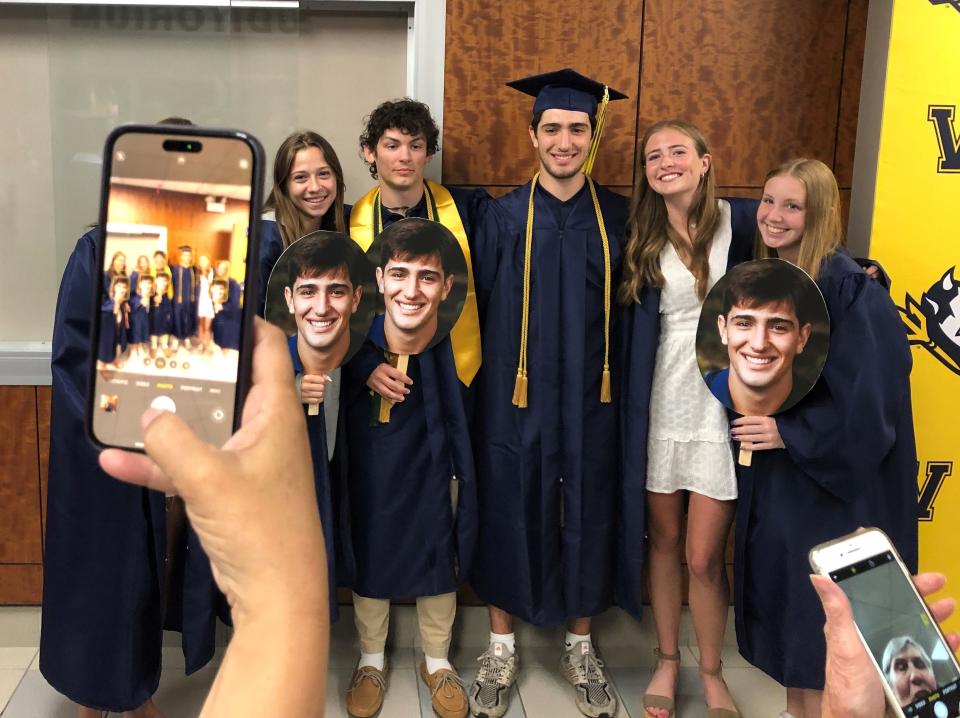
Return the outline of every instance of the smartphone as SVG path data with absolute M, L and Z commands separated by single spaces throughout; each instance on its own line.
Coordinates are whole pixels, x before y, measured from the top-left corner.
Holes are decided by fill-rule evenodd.
M 99 446 L 144 450 L 140 416 L 150 407 L 176 412 L 204 441 L 221 446 L 238 426 L 243 400 L 248 386 L 253 315 L 257 293 L 258 221 L 263 186 L 264 152 L 258 140 L 245 132 L 174 125 L 125 125 L 112 131 L 105 142 L 99 222 L 98 274 L 91 280 L 93 323 L 87 421 L 89 437 Z
M 809 553 L 810 564 L 816 572 L 829 577 L 841 587 L 849 599 L 860 636 L 881 675 L 888 702 L 896 715 L 911 718 L 953 718 L 960 715 L 960 668 L 941 631 L 915 587 L 901 558 L 885 533 L 877 528 L 862 528 L 853 533 L 815 547 Z

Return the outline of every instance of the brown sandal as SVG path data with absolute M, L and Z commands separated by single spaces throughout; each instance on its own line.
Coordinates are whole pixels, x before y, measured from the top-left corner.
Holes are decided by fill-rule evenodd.
M 707 718 L 742 718 L 741 714 L 738 709 L 712 708 L 708 704 L 707 709 Z M 723 666 L 722 660 L 715 670 L 705 670 L 701 664 L 698 669 L 702 675 L 714 677 L 719 677 L 723 680 L 721 675 Z
M 648 709 L 661 710 L 667 711 L 667 718 L 674 718 L 676 708 L 675 697 L 672 698 L 655 694 L 645 693 L 642 698 L 645 714 L 650 717 Z M 679 651 L 674 654 L 667 654 L 662 652 L 659 647 L 655 647 L 653 652 L 657 657 L 658 661 L 668 661 L 675 662 L 679 664 L 681 660 L 681 655 Z M 722 718 L 718 716 L 715 718 Z

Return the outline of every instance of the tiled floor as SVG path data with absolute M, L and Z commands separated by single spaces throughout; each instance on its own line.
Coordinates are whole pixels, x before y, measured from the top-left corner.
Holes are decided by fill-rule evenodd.
M 0 607 L 0 714 L 4 718 L 75 718 L 69 702 L 50 687 L 38 671 L 39 609 Z M 562 631 L 517 627 L 522 669 L 507 718 L 583 718 L 574 706 L 572 689 L 560 676 L 558 668 Z M 597 619 L 592 632 L 606 663 L 622 705 L 619 715 L 626 718 L 643 718 L 641 698 L 653 665 L 651 620 L 637 623 L 615 608 Z M 379 718 L 431 718 L 429 695 L 416 675 L 419 650 L 414 607 L 395 607 L 392 617 L 387 699 Z M 197 716 L 222 654 L 222 647 L 211 665 L 189 677 L 183 676 L 183 661 L 176 634 L 167 634 L 163 656 L 164 672 L 155 701 L 169 718 Z M 725 639 L 724 674 L 745 718 L 773 718 L 783 709 L 785 698 L 783 688 L 745 662 L 737 653 L 731 626 Z M 346 718 L 343 697 L 358 655 L 349 607 L 332 632 L 326 715 L 332 718 Z M 474 677 L 476 657 L 482 652 L 487 638 L 486 610 L 473 607 L 461 609 L 451 659 L 468 682 Z M 701 718 L 706 713 L 696 667 L 696 649 L 690 647 L 694 635 L 686 612 L 681 629 L 683 652 L 678 703 L 680 718 Z

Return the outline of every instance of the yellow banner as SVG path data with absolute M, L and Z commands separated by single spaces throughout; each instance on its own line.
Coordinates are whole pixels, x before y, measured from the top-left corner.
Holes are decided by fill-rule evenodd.
M 892 295 L 901 312 L 912 347 L 914 366 L 911 379 L 918 454 L 920 569 L 948 573 L 955 591 L 960 582 L 960 420 L 960 288 L 955 267 L 960 264 L 960 36 L 960 3 L 955 0 L 894 0 L 887 68 L 870 254 L 881 261 L 893 279 Z M 950 630 L 960 630 L 960 620 L 954 618 L 946 624 Z

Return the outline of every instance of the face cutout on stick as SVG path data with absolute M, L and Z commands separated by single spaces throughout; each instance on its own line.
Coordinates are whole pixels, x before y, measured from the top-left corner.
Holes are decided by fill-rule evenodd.
M 454 235 L 440 223 L 418 218 L 407 218 L 392 224 L 377 237 L 367 252 L 367 256 L 374 265 L 379 302 L 378 313 L 383 313 L 383 330 L 386 347 L 390 352 L 409 355 L 418 354 L 434 346 L 447 336 L 459 317 L 466 297 L 467 285 L 466 259 Z
M 702 376 L 712 394 L 726 406 L 741 415 L 769 416 L 792 408 L 810 391 L 820 376 L 826 357 L 829 339 L 829 316 L 819 288 L 806 273 L 783 259 L 762 259 L 735 266 L 717 282 L 704 301 L 697 332 L 697 361 Z
M 349 360 L 363 344 L 374 316 L 376 287 L 373 270 L 360 248 L 344 234 L 318 230 L 303 237 L 286 249 L 275 265 L 268 284 L 265 318 L 282 329 L 296 346 L 298 356 L 306 373 L 312 374 L 329 372 Z

